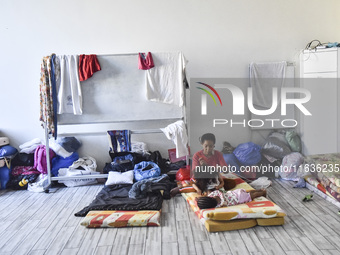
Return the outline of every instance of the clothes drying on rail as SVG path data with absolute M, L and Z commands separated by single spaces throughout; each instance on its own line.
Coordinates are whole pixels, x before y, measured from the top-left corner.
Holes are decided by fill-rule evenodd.
M 78 55 L 60 55 L 62 56 L 57 56 L 59 60 L 60 66 L 60 79 L 57 79 L 58 106 L 58 114 L 67 113 L 72 113 L 76 115 L 82 115 L 82 93 L 80 85 L 78 70 Z
M 186 79 L 185 70 L 187 61 L 186 60 L 181 52 L 176 52 L 174 53 L 153 53 L 154 68 L 146 70 L 146 80 L 147 100 L 153 101 L 176 105 L 182 107 L 184 103 L 184 88 L 187 83 Z
M 79 79 L 80 81 L 84 81 L 88 79 L 93 76 L 94 73 L 101 70 L 101 67 L 98 60 L 96 55 L 94 54 L 87 55 L 83 54 L 79 55 L 79 70 L 78 68 L 79 75 Z
M 145 55 L 144 53 L 139 53 L 138 56 L 138 69 L 145 70 L 146 70 L 150 69 L 154 67 L 154 64 L 151 52 L 149 52 Z
M 188 146 L 187 148 L 188 141 L 187 132 L 185 124 L 182 119 L 174 123 L 170 124 L 166 127 L 161 129 L 168 139 L 173 141 L 176 146 L 176 157 L 178 158 L 189 155 Z
M 117 152 L 122 152 L 131 151 L 131 134 L 130 130 L 110 130 L 112 131 L 107 131 L 109 138 L 110 151 Z

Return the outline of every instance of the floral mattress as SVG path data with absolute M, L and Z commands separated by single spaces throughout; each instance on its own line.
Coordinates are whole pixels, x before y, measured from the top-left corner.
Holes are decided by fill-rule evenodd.
M 151 226 L 160 226 L 160 211 L 153 210 L 149 211 L 90 211 L 82 221 L 80 225 L 90 228 L 112 227 L 116 228 L 118 227 L 122 227 Z
M 237 224 L 233 223 L 235 225 L 231 229 L 227 228 L 223 228 L 221 224 L 236 220 L 266 219 L 277 218 L 273 221 L 267 221 L 267 223 L 263 225 L 282 225 L 284 221 L 285 212 L 277 205 L 271 201 L 264 197 L 257 198 L 250 202 L 243 204 L 233 206 L 216 208 L 200 210 L 197 205 L 195 199 L 199 195 L 193 191 L 190 193 L 182 193 L 182 195 L 186 200 L 189 204 L 202 223 L 204 223 L 209 231 L 209 224 L 219 225 L 218 231 L 223 231 L 227 230 L 238 229 L 247 228 L 241 226 L 245 222 L 243 221 L 239 228 L 238 228 Z M 237 185 L 234 189 L 244 188 L 247 191 L 254 189 L 250 185 L 234 174 L 228 173 L 230 174 L 224 174 L 224 177 L 228 178 L 232 178 L 236 180 Z M 255 226 L 251 223 L 250 227 Z M 254 224 L 256 225 L 261 225 L 263 224 Z
M 304 164 L 300 170 L 304 173 L 303 175 L 305 180 L 311 185 L 315 187 L 332 198 L 340 202 L 340 154 L 336 153 L 331 154 L 323 154 L 307 156 Z

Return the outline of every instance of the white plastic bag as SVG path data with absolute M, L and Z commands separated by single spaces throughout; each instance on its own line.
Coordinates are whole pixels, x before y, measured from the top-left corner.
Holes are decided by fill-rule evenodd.
M 249 182 L 250 186 L 251 186 L 255 189 L 264 189 L 268 188 L 271 184 L 272 182 L 267 178 L 269 177 L 259 177 L 259 178 L 255 180 L 250 183 Z
M 94 158 L 90 157 L 82 157 L 84 158 L 80 158 L 76 161 L 68 168 L 60 168 L 58 172 L 58 176 L 61 177 L 65 177 L 63 176 L 69 177 L 74 176 L 85 175 L 98 174 L 96 171 L 97 166 L 96 161 Z M 68 187 L 72 187 L 86 185 L 97 183 L 97 180 L 93 178 L 79 179 L 74 178 L 76 179 L 60 180 L 59 183 L 62 183 Z M 81 168 L 85 170 L 78 169 Z
M 148 148 L 147 150 L 147 145 L 143 142 L 139 142 L 135 141 L 137 142 L 132 142 L 131 145 L 131 151 L 134 152 L 139 153 L 143 153 L 147 152 Z
M 30 183 L 28 183 L 27 191 L 38 192 L 44 192 L 44 188 L 48 186 L 48 179 L 47 174 L 40 174 L 35 181 L 36 182 Z

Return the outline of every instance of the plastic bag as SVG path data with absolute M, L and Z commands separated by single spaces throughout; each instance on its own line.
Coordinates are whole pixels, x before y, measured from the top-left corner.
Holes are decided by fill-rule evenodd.
M 176 179 L 177 181 L 181 181 L 190 180 L 190 166 L 186 166 L 181 168 L 177 171 L 176 175 Z
M 263 146 L 262 149 L 262 153 L 276 159 L 282 159 L 287 155 L 291 153 L 291 150 L 283 132 L 274 132 L 270 134 L 266 140 L 266 142 Z
M 301 152 L 302 147 L 301 142 L 300 136 L 294 131 L 287 131 L 285 135 L 285 137 L 290 147 L 293 152 Z
M 247 142 L 249 143 L 244 143 L 237 146 L 233 153 L 241 164 L 247 166 L 255 165 L 260 162 L 261 158 L 261 147 L 258 145 L 251 142 Z
M 156 163 L 149 161 L 142 161 L 134 166 L 134 176 L 136 181 L 140 181 L 146 179 L 160 176 L 161 172 L 161 171 L 159 167 Z
M 294 152 L 288 155 L 283 158 L 282 163 L 279 174 L 282 179 L 289 180 L 298 181 L 299 179 L 298 175 L 297 175 L 300 165 L 304 163 L 304 157 L 298 152 Z
M 232 153 L 228 154 L 223 154 L 223 157 L 228 166 L 230 166 L 231 170 L 235 173 L 239 173 L 240 171 L 240 164 L 237 159 L 235 155 Z
M 60 168 L 58 174 L 58 176 L 65 176 L 69 177 L 70 176 L 85 175 L 98 174 L 96 171 L 97 166 L 96 161 L 94 158 L 90 157 L 83 157 L 81 158 L 80 158 L 76 161 L 68 168 Z M 76 179 L 60 180 L 59 183 L 62 183 L 68 187 L 73 187 L 85 185 L 94 184 L 98 181 L 94 178 L 78 179 L 74 178 Z M 85 169 L 83 170 L 80 169 Z
M 255 189 L 264 189 L 268 188 L 271 184 L 272 182 L 267 178 L 269 177 L 261 177 L 255 180 L 250 183 L 249 182 L 250 186 L 251 186 Z
M 30 183 L 28 183 L 27 191 L 38 192 L 44 192 L 44 188 L 48 186 L 48 178 L 47 174 L 40 174 L 35 181 L 36 182 Z

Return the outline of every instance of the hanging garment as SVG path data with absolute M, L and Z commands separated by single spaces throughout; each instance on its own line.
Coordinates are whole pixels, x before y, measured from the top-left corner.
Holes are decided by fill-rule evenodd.
M 78 71 L 78 55 L 61 55 L 63 56 L 58 56 L 60 64 L 60 78 L 57 83 L 58 97 L 58 114 L 67 113 L 72 113 L 76 115 L 82 115 L 82 95 L 79 78 Z
M 286 71 L 287 64 L 285 60 L 280 62 L 258 63 L 250 63 L 250 85 L 253 89 L 253 104 L 262 107 L 266 109 L 271 108 L 272 104 L 272 88 L 279 88 L 283 87 Z
M 150 69 L 154 67 L 154 64 L 151 52 L 148 52 L 146 56 L 144 53 L 139 53 L 138 64 L 138 69 L 145 70 L 146 70 Z
M 95 54 L 87 55 L 83 54 L 79 56 L 79 79 L 80 81 L 84 81 L 88 79 L 93 76 L 94 73 L 101 70 L 101 67 L 98 60 L 96 55 Z
M 187 84 L 186 80 L 185 69 L 187 62 L 181 52 L 175 53 L 153 53 L 153 59 L 155 67 L 151 69 L 146 70 L 146 96 L 148 100 L 177 105 L 177 106 L 182 107 L 184 102 L 184 84 Z
M 41 74 L 40 83 L 40 117 L 41 125 L 47 129 L 49 134 L 51 134 L 54 136 L 55 132 L 55 128 L 54 119 L 55 118 L 53 108 L 53 91 L 51 77 L 51 60 L 50 56 L 47 56 L 42 59 L 40 76 Z
M 130 130 L 110 130 L 112 131 L 107 131 L 107 133 L 109 137 L 110 151 L 117 152 L 122 152 L 131 151 L 131 134 Z
M 189 155 L 187 144 L 188 144 L 188 140 L 186 127 L 183 121 L 181 120 L 180 120 L 173 123 L 164 128 L 161 128 L 162 132 L 165 134 L 168 139 L 173 141 L 176 147 L 176 157 L 178 158 Z
M 53 107 L 53 114 L 54 118 L 53 119 L 55 132 L 54 133 L 54 137 L 56 140 L 57 136 L 57 113 L 58 101 L 57 96 L 56 77 L 56 73 L 58 76 L 60 68 L 59 66 L 59 62 L 58 62 L 55 54 L 52 54 L 50 58 L 51 64 L 51 81 L 52 89 Z

